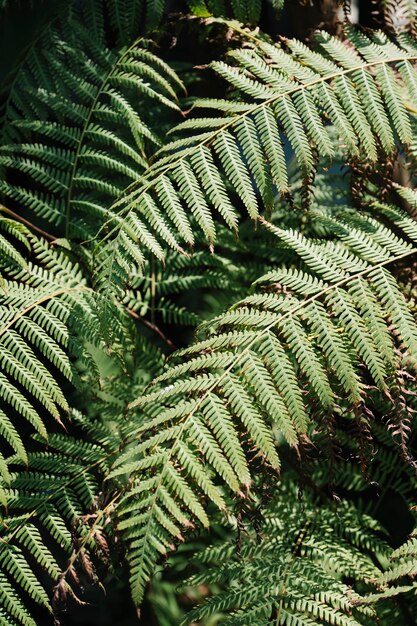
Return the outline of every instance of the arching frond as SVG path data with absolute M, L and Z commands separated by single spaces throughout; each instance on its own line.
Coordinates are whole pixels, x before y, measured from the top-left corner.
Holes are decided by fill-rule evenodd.
M 54 23 L 38 42 L 19 71 L 15 87 L 10 94 L 3 131 L 4 140 L 0 155 L 0 163 L 5 175 L 0 187 L 4 196 L 70 233 L 84 238 L 109 218 L 108 208 L 118 197 L 124 187 L 134 181 L 138 181 L 146 162 L 148 147 L 159 145 L 159 139 L 149 126 L 150 114 L 144 121 L 144 102 L 157 103 L 163 107 L 178 109 L 176 90 L 181 88 L 181 83 L 173 71 L 149 50 L 147 41 L 140 37 L 133 40 L 127 38 L 128 32 L 136 32 L 135 21 L 140 20 L 142 2 L 123 3 L 119 0 L 107 1 L 110 20 L 122 37 L 117 47 L 111 47 L 104 31 L 104 17 L 102 1 L 86 2 L 80 13 Z M 136 105 L 141 97 L 141 106 Z
M 107 293 L 113 286 L 129 282 L 131 271 L 143 264 L 144 255 L 151 254 L 163 259 L 165 246 L 194 245 L 194 224 L 199 226 L 211 246 L 216 240 L 215 220 L 223 220 L 233 231 L 238 229 L 239 215 L 235 201 L 237 196 L 251 218 L 257 219 L 264 205 L 270 208 L 276 193 L 287 194 L 289 190 L 287 164 L 289 148 L 295 154 L 303 179 L 308 181 L 315 171 L 318 152 L 330 160 L 335 152 L 329 129 L 334 128 L 346 153 L 375 161 L 379 149 L 391 154 L 398 142 L 409 143 L 412 135 L 407 102 L 413 99 L 417 82 L 414 68 L 415 52 L 406 39 L 396 46 L 380 33 L 368 36 L 351 29 L 349 46 L 323 32 L 318 35 L 314 52 L 296 40 L 287 41 L 285 48 L 258 40 L 230 54 L 233 65 L 217 61 L 212 67 L 239 94 L 232 100 L 203 100 L 195 103 L 195 109 L 224 111 L 224 116 L 191 118 L 177 127 L 178 138 L 163 148 L 159 158 L 115 205 L 119 217 L 109 224 L 110 232 L 100 246 L 102 254 L 99 258 L 99 280 Z
M 112 476 L 129 475 L 133 486 L 124 496 L 119 506 L 120 526 L 128 543 L 133 597 L 139 604 L 158 555 L 167 553 L 171 544 L 182 537 L 182 528 L 198 523 L 208 526 L 205 500 L 211 500 L 222 510 L 227 508 L 223 489 L 219 489 L 218 480 L 242 497 L 251 489 L 252 477 L 245 451 L 247 445 L 254 449 L 276 470 L 280 469 L 279 445 L 296 446 L 320 414 L 322 419 L 336 411 L 336 397 L 358 412 L 371 402 L 366 391 L 370 381 L 390 400 L 389 378 L 399 365 L 394 357 L 395 344 L 401 347 L 405 362 L 414 370 L 417 345 L 417 328 L 400 290 L 386 266 L 394 260 L 408 257 L 415 253 L 415 245 L 393 235 L 374 217 L 365 217 L 362 225 L 351 226 L 348 218 L 336 221 L 318 215 L 317 220 L 327 226 L 323 239 L 311 239 L 297 232 L 266 224 L 278 243 L 294 250 L 301 264 L 297 269 L 280 268 L 257 281 L 262 288 L 201 328 L 199 343 L 177 353 L 180 361 L 156 379 L 149 393 L 131 404 L 131 408 L 145 408 L 153 419 L 129 438 L 125 451 L 116 462 Z M 392 208 L 394 221 L 406 223 L 413 241 L 417 241 L 414 221 Z M 377 256 L 381 234 L 388 237 L 395 250 Z M 330 231 L 335 238 L 327 239 Z
M 249 532 L 238 549 L 230 542 L 209 548 L 195 555 L 196 562 L 204 565 L 204 571 L 186 582 L 193 587 L 201 583 L 220 590 L 187 615 L 182 626 L 220 614 L 224 616 L 221 623 L 236 626 L 251 623 L 264 626 L 276 624 L 304 626 L 330 624 L 340 626 L 362 626 L 376 619 L 377 611 L 359 603 L 364 589 L 376 589 L 372 579 L 380 575 L 389 548 L 378 535 L 378 525 L 374 520 L 358 514 L 353 507 L 346 505 L 336 508 L 329 506 L 316 507 L 313 499 L 304 494 L 305 501 L 301 504 L 296 499 L 296 494 L 286 489 L 283 485 L 279 497 L 269 510 L 263 511 L 265 518 L 261 528 L 262 539 L 257 541 Z

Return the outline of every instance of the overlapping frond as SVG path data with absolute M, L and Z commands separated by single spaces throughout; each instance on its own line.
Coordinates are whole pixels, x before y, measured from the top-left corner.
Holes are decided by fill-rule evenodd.
M 122 28 L 127 19 L 129 30 L 136 26 L 129 17 L 136 3 L 130 3 L 130 10 L 121 1 L 111 0 L 108 8 L 111 22 L 120 20 L 119 29 L 124 35 L 118 47 L 110 47 L 106 37 L 102 2 L 88 3 L 81 14 L 54 24 L 40 40 L 18 73 L 15 89 L 11 91 L 3 129 L 4 143 L 0 153 L 0 163 L 4 176 L 0 189 L 4 196 L 50 222 L 79 237 L 94 233 L 109 217 L 109 207 L 118 197 L 124 187 L 139 179 L 146 162 L 148 148 L 159 145 L 159 139 L 149 126 L 152 115 L 146 115 L 145 103 L 171 108 L 178 109 L 176 91 L 182 85 L 172 70 L 148 49 L 146 40 L 140 37 L 125 45 L 126 32 Z
M 376 589 L 372 579 L 381 574 L 381 561 L 386 559 L 388 547 L 378 535 L 378 524 L 369 517 L 359 515 L 351 505 L 346 504 L 337 508 L 323 505 L 318 508 L 310 497 L 304 503 L 297 502 L 296 494 L 282 486 L 279 498 L 265 515 L 258 540 L 248 533 L 239 549 L 231 542 L 212 547 L 195 555 L 196 561 L 204 566 L 204 571 L 186 582 L 193 587 L 203 582 L 217 591 L 197 608 L 190 612 L 182 623 L 184 626 L 214 615 L 223 615 L 221 624 L 233 626 L 252 624 L 263 626 L 275 624 L 305 626 L 330 624 L 340 626 L 362 626 L 373 623 L 377 615 L 376 611 L 359 603 L 364 589 Z
M 69 262 L 65 255 L 52 250 L 32 236 L 19 223 L 4 219 L 1 224 L 8 232 L 2 262 L 2 282 L 0 292 L 1 393 L 0 422 L 1 437 L 7 444 L 2 450 L 7 457 L 7 448 L 15 453 L 23 463 L 27 463 L 27 456 L 21 433 L 29 431 L 24 423 L 30 424 L 29 432 L 36 432 L 46 441 L 48 437 L 46 424 L 49 416 L 61 423 L 70 408 L 61 387 L 65 380 L 74 381 L 75 375 L 71 362 L 70 353 L 82 355 L 82 322 L 80 326 L 80 344 L 75 336 L 71 338 L 68 328 L 75 310 L 82 319 L 82 312 L 94 318 L 94 307 L 79 268 Z M 27 262 L 11 241 L 10 234 L 15 236 L 20 244 L 29 248 L 35 260 Z M 2 455 L 2 476 L 7 482 L 8 478 L 5 462 Z
M 252 477 L 246 449 L 254 450 L 277 471 L 280 467 L 278 444 L 297 447 L 301 438 L 308 433 L 313 422 L 342 410 L 341 403 L 359 413 L 369 404 L 367 389 L 371 383 L 390 400 L 389 377 L 399 366 L 394 348 L 401 349 L 402 361 L 414 370 L 417 345 L 417 327 L 401 292 L 386 265 L 414 254 L 417 231 L 414 222 L 395 208 L 386 206 L 379 209 L 408 235 L 396 236 L 374 215 L 332 218 L 318 214 L 314 218 L 324 231 L 321 239 L 313 239 L 298 232 L 267 225 L 275 236 L 277 244 L 293 250 L 299 260 L 299 267 L 277 269 L 257 281 L 257 290 L 228 311 L 203 326 L 197 344 L 178 352 L 179 362 L 157 378 L 149 393 L 131 404 L 131 408 L 146 408 L 151 420 L 133 436 L 115 465 L 113 476 L 130 475 L 133 486 L 124 496 L 119 507 L 120 527 L 129 545 L 133 598 L 139 603 L 157 558 L 182 537 L 183 528 L 196 524 L 209 525 L 205 501 L 212 501 L 222 510 L 227 509 L 223 485 L 243 497 L 251 489 Z
M 119 218 L 110 223 L 98 271 L 100 284 L 107 290 L 129 281 L 132 270 L 143 264 L 144 257 L 149 253 L 163 259 L 166 245 L 181 250 L 183 245 L 194 245 L 196 227 L 200 228 L 210 245 L 216 241 L 216 221 L 222 220 L 233 230 L 237 230 L 239 222 L 238 198 L 251 218 L 257 220 L 264 206 L 271 209 L 276 193 L 286 195 L 290 190 L 287 165 L 291 152 L 295 154 L 304 181 L 308 181 L 315 171 L 318 154 L 331 160 L 334 154 L 334 130 L 346 153 L 375 161 L 379 151 L 392 152 L 398 142 L 409 143 L 412 136 L 408 103 L 415 98 L 417 84 L 414 66 L 416 55 L 412 42 L 405 38 L 395 45 L 382 34 L 366 35 L 351 29 L 347 45 L 325 33 L 318 34 L 314 51 L 296 40 L 287 41 L 283 47 L 258 40 L 230 54 L 233 63 L 215 62 L 212 67 L 229 85 L 237 95 L 228 100 L 204 100 L 196 102 L 194 109 L 216 110 L 217 116 L 191 117 L 177 128 L 178 139 L 163 147 L 159 158 L 115 205 Z
M 63 434 L 50 436 L 47 451 L 31 452 L 23 464 L 19 456 L 15 456 L 9 460 L 12 467 L 7 486 L 3 484 L 8 504 L 7 513 L 2 520 L 0 548 L 1 585 L 0 604 L 0 618 L 3 624 L 33 626 L 40 622 L 33 615 L 43 615 L 43 620 L 63 608 L 66 597 L 77 597 L 80 576 L 93 583 L 96 578 L 93 560 L 95 554 L 101 560 L 109 559 L 106 550 L 107 542 L 102 530 L 105 522 L 102 511 L 96 511 L 99 504 L 99 485 L 97 478 L 104 465 L 104 450 L 99 446 Z

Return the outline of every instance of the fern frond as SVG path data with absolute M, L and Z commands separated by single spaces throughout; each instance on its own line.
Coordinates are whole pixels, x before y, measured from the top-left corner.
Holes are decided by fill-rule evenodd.
M 398 142 L 409 144 L 412 136 L 407 101 L 416 82 L 414 66 L 415 52 L 406 45 L 394 45 L 380 33 L 368 36 L 351 29 L 349 46 L 323 32 L 317 35 L 315 51 L 294 40 L 286 42 L 290 52 L 259 40 L 229 54 L 235 65 L 215 61 L 212 68 L 239 93 L 237 102 L 197 101 L 193 108 L 215 107 L 226 112 L 225 117 L 209 117 L 191 118 L 177 127 L 177 132 L 187 136 L 163 147 L 158 159 L 144 174 L 139 184 L 133 184 L 114 206 L 120 212 L 117 220 L 109 223 L 108 250 L 102 241 L 99 247 L 107 261 L 99 267 L 100 283 L 107 292 L 129 280 L 129 275 L 137 265 L 138 253 L 153 252 L 151 242 L 142 237 L 128 237 L 135 219 L 143 219 L 150 198 L 159 206 L 175 239 L 194 245 L 189 224 L 198 225 L 211 246 L 216 238 L 215 217 L 218 212 L 231 229 L 237 229 L 238 220 L 232 197 L 238 196 L 252 219 L 257 220 L 262 206 L 271 207 L 273 194 L 289 192 L 287 159 L 282 143 L 285 137 L 296 157 L 303 178 L 307 181 L 316 169 L 316 151 L 330 159 L 334 153 L 331 127 L 335 130 L 344 149 L 350 155 L 360 155 L 371 161 L 376 159 L 378 148 L 391 154 Z M 174 242 L 159 230 L 157 237 L 161 244 L 172 246 Z M 193 214 L 191 222 L 185 215 Z
M 390 559 L 390 569 L 377 579 L 378 585 L 384 588 L 395 583 L 399 583 L 403 578 L 415 579 L 417 576 L 417 533 L 415 530 L 411 535 L 407 542 L 392 552 Z M 391 591 L 383 591 L 383 594 Z M 415 581 L 413 586 L 416 586 Z
M 162 353 L 140 335 L 135 343 L 135 352 L 139 355 L 140 363 L 130 363 L 131 375 L 119 375 L 123 367 L 115 354 L 106 355 L 100 332 L 96 338 L 90 326 L 99 331 L 95 304 L 87 298 L 71 307 L 65 300 L 52 308 L 54 315 L 45 307 L 38 306 L 33 324 L 29 310 L 22 317 L 31 342 L 35 344 L 40 376 L 45 370 L 55 342 L 62 338 L 64 362 L 69 364 L 70 355 L 78 357 L 78 372 L 84 380 L 78 384 L 79 389 L 91 398 L 88 418 L 72 410 L 66 425 L 73 427 L 76 434 L 47 432 L 47 448 L 39 436 L 24 440 L 25 447 L 5 459 L 5 473 L 0 482 L 2 500 L 5 510 L 2 520 L 0 555 L 2 590 L 0 594 L 0 614 L 7 624 L 34 624 L 47 619 L 47 613 L 53 618 L 64 608 L 68 599 L 77 598 L 80 579 L 84 578 L 90 583 L 97 583 L 96 564 L 109 565 L 109 552 L 105 528 L 113 507 L 113 496 L 103 493 L 103 479 L 107 475 L 126 432 L 134 426 L 126 416 L 126 404 L 144 389 L 152 377 L 162 373 Z M 14 300 L 31 295 L 32 283 L 39 289 L 50 284 L 54 273 L 70 284 L 70 264 L 65 265 L 65 257 L 36 242 L 32 243 L 45 264 L 38 269 L 29 264 L 30 276 L 13 295 Z M 103 376 L 110 362 L 112 372 L 117 372 L 124 385 L 114 386 L 114 376 Z M 46 344 L 47 354 L 38 354 L 43 339 Z M 80 359 L 86 360 L 87 372 L 83 374 Z M 125 489 L 119 482 L 116 500 Z M 2 415 L 1 425 L 5 429 L 7 424 Z M 69 374 L 75 374 L 75 368 L 69 367 Z M 86 356 L 81 349 L 87 349 L 91 354 Z M 76 338 L 81 342 L 77 351 Z M 107 363 L 103 361 L 103 353 L 107 356 Z M 96 381 L 101 374 L 100 386 Z M 22 342 L 27 335 L 22 332 Z M 41 326 L 45 321 L 45 331 Z
M 94 369 L 87 345 L 103 346 L 96 310 L 96 300 L 87 285 L 79 266 L 71 262 L 67 254 L 38 240 L 17 222 L 5 220 L 8 246 L 2 259 L 4 265 L 0 295 L 1 392 L 0 433 L 5 445 L 1 452 L 6 456 L 13 452 L 23 463 L 27 463 L 27 450 L 21 433 L 36 432 L 47 443 L 52 417 L 61 427 L 68 416 L 69 406 L 63 389 L 67 380 L 73 385 L 78 385 L 79 377 L 73 361 L 74 357 Z M 28 261 L 14 249 L 10 234 L 24 247 L 32 260 Z M 115 336 L 120 338 L 117 327 L 117 314 L 113 324 Z M 3 478 L 8 483 L 8 477 L 3 470 Z
M 252 477 L 244 453 L 246 442 L 278 471 L 280 462 L 274 449 L 274 441 L 296 447 L 320 412 L 323 417 L 334 411 L 336 396 L 346 398 L 347 405 L 359 411 L 368 404 L 364 374 L 389 399 L 389 377 L 396 367 L 391 356 L 396 345 L 400 345 L 413 369 L 417 345 L 417 328 L 401 292 L 385 266 L 396 259 L 405 258 L 415 253 L 415 246 L 401 239 L 401 254 L 374 264 L 359 257 L 354 234 L 359 231 L 343 222 L 342 240 L 315 239 L 266 224 L 271 232 L 299 255 L 303 270 L 280 270 L 260 280 L 265 290 L 249 296 L 226 312 L 203 326 L 200 332 L 201 342 L 181 352 L 185 359 L 154 381 L 154 390 L 130 404 L 132 408 L 147 408 L 154 415 L 138 435 L 132 434 L 123 455 L 116 461 L 112 477 L 129 475 L 139 486 L 149 473 L 152 483 L 141 496 L 127 492 L 117 508 L 123 527 L 128 525 L 129 557 L 133 598 L 140 602 L 158 555 L 166 553 L 179 536 L 161 522 L 161 510 L 180 529 L 184 514 L 205 526 L 208 522 L 203 503 L 219 480 L 242 497 L 251 489 Z M 169 493 L 179 508 L 174 514 L 164 506 L 165 493 Z M 210 482 L 199 482 L 202 471 Z M 375 219 L 374 231 L 378 241 L 378 223 Z M 369 241 L 378 246 L 371 231 Z M 369 234 L 369 222 L 365 221 L 365 232 Z M 399 218 L 411 223 L 404 213 Z M 185 445 L 187 453 L 179 455 Z
M 384 24 L 387 27 L 394 33 L 409 32 L 414 32 L 417 15 L 417 8 L 413 0 L 382 0 L 378 3 L 383 14 Z
M 28 242 L 29 231 L 25 227 L 14 220 L 2 217 L 0 220 L 0 261 L 2 273 L 14 266 L 25 268 L 27 263 L 24 257 L 19 251 L 16 246 L 20 243 L 27 248 L 31 248 Z
M 368 623 L 367 617 L 375 618 L 375 611 L 360 605 L 361 596 L 355 589 L 371 587 L 371 577 L 382 569 L 374 564 L 387 556 L 387 546 L 376 534 L 377 526 L 372 519 L 360 515 L 348 505 L 332 510 L 331 506 L 322 506 L 318 510 L 308 495 L 302 506 L 296 502 L 295 496 L 283 484 L 279 499 L 264 514 L 265 518 L 262 527 L 262 540 L 256 542 L 250 533 L 238 551 L 230 542 L 209 548 L 195 556 L 205 567 L 204 574 L 197 574 L 185 584 L 192 587 L 202 582 L 220 590 L 188 614 L 182 623 L 184 626 L 219 613 L 223 615 L 222 623 L 235 626 L 251 623 L 270 625 L 278 623 L 288 625 L 334 624 L 346 626 L 357 626 Z M 364 545 L 361 540 L 371 537 L 374 545 Z M 350 588 L 343 582 L 347 577 L 350 581 Z
M 84 548 L 78 548 L 83 538 L 75 539 L 80 531 L 75 530 L 88 512 L 92 513 L 96 507 L 99 488 L 92 469 L 104 455 L 103 449 L 96 445 L 84 443 L 80 446 L 76 440 L 66 435 L 50 435 L 48 452 L 30 453 L 23 465 L 16 456 L 8 461 L 14 469 L 10 476 L 9 484 L 5 489 L 8 506 L 7 514 L 4 518 L 1 536 L 0 559 L 2 590 L 0 597 L 1 615 L 7 622 L 33 626 L 37 623 L 33 617 L 34 607 L 38 605 L 37 612 L 42 608 L 45 616 L 55 614 L 55 603 L 67 595 L 76 597 L 66 575 L 70 567 L 76 581 L 76 567 L 83 568 Z M 64 553 L 70 561 L 66 572 L 63 568 L 57 555 Z M 93 539 L 85 546 L 92 554 L 99 549 Z M 77 565 L 76 557 L 81 557 Z
M 95 38 L 83 21 L 99 17 L 101 1 L 86 3 L 87 17 L 82 9 L 69 20 L 64 20 L 52 26 L 45 42 L 42 38 L 18 74 L 19 80 L 11 94 L 4 127 L 5 140 L 0 155 L 0 165 L 6 173 L 0 189 L 5 197 L 27 208 L 56 225 L 63 225 L 65 232 L 85 237 L 110 217 L 108 208 L 126 186 L 140 179 L 140 172 L 146 164 L 146 152 L 149 145 L 159 145 L 159 140 L 139 114 L 136 103 L 138 96 L 144 101 L 157 102 L 162 106 L 178 109 L 176 90 L 182 85 L 173 71 L 147 49 L 147 41 L 140 37 L 125 46 L 120 42 L 118 48 L 110 48 L 104 36 Z M 109 0 L 110 21 L 114 20 L 123 40 L 134 26 L 130 20 L 136 7 L 144 2 L 133 2 L 123 7 L 121 1 Z M 17 173 L 20 184 L 12 182 Z M 140 19 L 140 10 L 135 17 Z M 93 28 L 103 28 L 97 24 Z

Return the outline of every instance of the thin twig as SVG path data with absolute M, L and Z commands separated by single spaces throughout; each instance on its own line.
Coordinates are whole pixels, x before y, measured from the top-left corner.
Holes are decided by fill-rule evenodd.
M 176 350 L 176 346 L 163 332 L 157 325 L 145 319 L 138 314 L 130 308 L 126 307 L 127 312 L 135 319 L 137 320 L 157 334 L 172 350 Z
M 50 241 L 56 240 L 55 236 L 43 230 L 26 219 L 4 206 L 0 204 L 0 211 L 9 215 L 14 219 L 26 225 L 30 229 L 38 233 Z

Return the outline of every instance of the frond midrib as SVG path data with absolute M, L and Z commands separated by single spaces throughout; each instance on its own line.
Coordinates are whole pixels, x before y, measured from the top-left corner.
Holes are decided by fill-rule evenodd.
M 329 285 L 324 289 L 317 293 L 302 301 L 293 308 L 279 316 L 276 316 L 273 321 L 261 329 L 251 341 L 236 356 L 232 364 L 225 368 L 222 373 L 218 376 L 210 387 L 200 395 L 192 410 L 181 419 L 182 425 L 177 439 L 181 436 L 187 423 L 199 409 L 208 396 L 213 392 L 224 379 L 236 366 L 270 330 L 276 326 L 278 321 L 280 322 L 291 317 L 300 311 L 309 304 L 319 299 L 324 295 L 335 289 L 345 285 L 379 269 L 413 255 L 417 253 L 417 246 L 413 249 L 377 264 L 371 266 L 362 271 L 348 276 L 336 282 Z M 142 436 L 143 431 L 149 429 L 149 422 L 132 433 L 130 437 L 126 437 L 125 442 L 127 446 Z M 129 403 L 128 408 L 133 409 L 141 400 Z M 172 448 L 176 447 L 174 442 Z M 261 221 L 268 223 L 261 218 Z
M 19 313 L 0 329 L 0 337 L 12 326 L 22 317 L 35 308 L 40 305 L 56 297 L 69 293 L 74 292 L 87 291 L 91 291 L 89 288 L 83 285 L 81 285 L 74 287 L 68 287 L 59 289 L 53 292 L 48 293 L 42 296 L 30 304 L 19 312 Z
M 66 206 L 65 229 L 65 238 L 69 236 L 71 204 L 73 189 L 73 183 L 76 173 L 79 159 L 85 136 L 97 103 L 111 77 L 116 70 L 118 66 L 138 43 L 144 39 L 140 36 L 122 53 L 117 58 L 103 78 L 101 83 L 97 90 L 96 95 L 91 104 L 88 114 L 85 119 L 83 125 L 75 154 L 74 159 L 69 178 Z M 108 210 L 111 211 L 111 206 Z
M 157 184 L 159 180 L 185 160 L 195 153 L 202 147 L 211 145 L 221 133 L 238 123 L 242 119 L 249 117 L 255 112 L 274 103 L 279 100 L 293 94 L 327 82 L 339 77 L 380 65 L 388 65 L 405 61 L 417 61 L 417 55 L 405 55 L 363 63 L 352 68 L 344 69 L 296 86 L 259 103 L 253 105 L 246 111 L 233 117 L 230 121 L 226 121 L 225 125 L 213 131 L 209 136 L 189 149 L 184 149 L 182 154 L 174 161 L 169 163 L 140 189 L 140 193 L 135 198 L 136 202 Z M 101 239 L 100 234 L 111 224 L 112 219 L 107 220 L 100 228 L 97 234 L 87 241 L 90 243 L 100 238 L 101 245 L 117 232 L 114 247 L 117 248 L 117 243 L 124 223 L 135 209 L 129 205 L 116 214 L 119 224 L 108 231 Z M 127 200 L 128 194 L 133 193 L 138 186 L 143 183 L 139 181 L 134 181 L 122 192 L 122 196 L 111 205 L 109 211 L 113 211 Z M 110 267 L 108 282 L 111 283 L 114 259 L 113 257 Z M 152 164 L 143 178 L 152 174 Z M 110 288 L 110 284 L 106 291 L 107 297 Z

